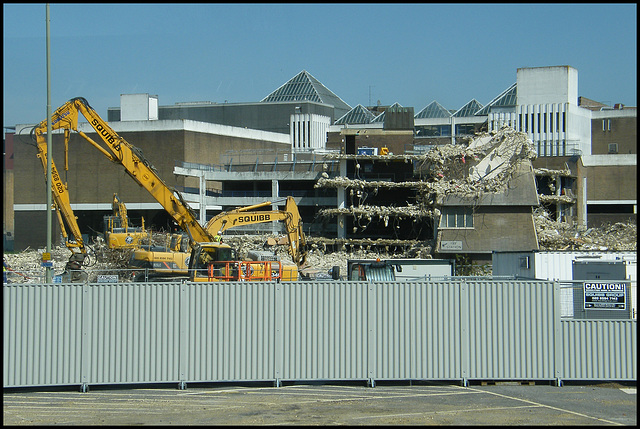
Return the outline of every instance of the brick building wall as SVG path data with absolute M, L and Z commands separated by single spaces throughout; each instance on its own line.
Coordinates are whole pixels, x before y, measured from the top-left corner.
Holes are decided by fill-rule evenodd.
M 610 144 L 617 144 L 617 152 L 612 153 L 625 154 L 637 154 L 637 117 L 610 117 L 608 118 L 596 118 L 591 120 L 592 134 L 592 154 L 594 155 L 610 153 L 609 148 Z

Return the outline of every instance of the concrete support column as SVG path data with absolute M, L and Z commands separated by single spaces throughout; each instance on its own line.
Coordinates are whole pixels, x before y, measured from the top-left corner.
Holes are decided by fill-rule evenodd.
M 272 179 L 272 201 L 275 201 L 279 199 L 279 181 L 276 179 Z M 271 222 L 272 234 L 276 234 L 278 230 L 278 223 L 280 222 Z M 277 212 L 278 208 L 278 207 L 276 203 L 272 203 L 272 210 Z
M 582 218 L 578 220 L 580 224 L 587 228 L 587 179 L 586 175 L 583 179 L 582 194 Z
M 199 177 L 199 202 L 200 206 L 199 215 L 200 219 L 199 220 L 202 226 L 206 223 L 206 180 L 204 176 L 204 172 L 201 172 L 201 175 Z
M 561 187 L 562 181 L 561 176 L 557 175 L 555 180 L 556 194 L 556 196 L 560 197 L 561 195 Z M 563 204 L 562 202 L 558 202 L 556 206 L 556 218 L 558 221 L 562 221 L 562 212 Z
M 337 238 L 346 238 L 346 224 L 345 215 L 339 214 L 337 218 Z M 338 186 L 337 191 L 337 209 L 346 208 L 346 188 Z M 347 177 L 346 159 L 341 159 L 339 164 L 340 172 L 340 177 Z

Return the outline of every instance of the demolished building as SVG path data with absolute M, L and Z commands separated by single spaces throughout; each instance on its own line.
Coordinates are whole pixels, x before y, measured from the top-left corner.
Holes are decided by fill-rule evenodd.
M 331 178 L 325 175 L 314 185 L 319 188 L 332 187 L 338 189 L 338 207 L 319 210 L 318 216 L 336 217 L 342 230 L 338 232 L 338 237 L 358 238 L 359 231 L 384 240 L 395 239 L 398 246 L 404 241 L 413 247 L 415 240 L 422 241 L 436 255 L 466 254 L 475 259 L 489 260 L 492 250 L 534 250 L 538 248 L 532 210 L 539 205 L 534 173 L 531 162 L 536 156 L 526 135 L 505 127 L 496 132 L 478 134 L 467 143 L 436 146 L 424 155 L 364 155 L 339 153 L 325 155 L 327 159 L 337 159 L 344 163 L 344 176 Z M 380 171 L 385 171 L 388 176 L 380 180 Z M 376 164 L 384 166 L 377 169 Z

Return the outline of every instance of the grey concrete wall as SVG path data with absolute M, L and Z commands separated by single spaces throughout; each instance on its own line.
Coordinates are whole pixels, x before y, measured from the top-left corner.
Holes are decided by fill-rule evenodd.
M 447 252 L 440 250 L 441 253 L 465 253 L 499 251 L 524 251 L 538 249 L 531 207 L 494 207 L 485 206 L 477 208 L 473 215 L 474 229 L 439 229 L 440 241 L 462 241 L 462 251 L 451 251 Z

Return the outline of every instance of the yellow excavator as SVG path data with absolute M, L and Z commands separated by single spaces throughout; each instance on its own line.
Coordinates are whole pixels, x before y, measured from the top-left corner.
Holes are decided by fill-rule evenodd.
M 71 130 L 76 132 L 113 162 L 122 165 L 131 178 L 148 191 L 172 217 L 179 227 L 187 236 L 192 249 L 189 259 L 189 278 L 193 281 L 218 281 L 281 280 L 285 277 L 278 261 L 236 261 L 236 252 L 229 245 L 218 240 L 216 226 L 204 227 L 199 223 L 194 212 L 178 191 L 168 186 L 158 175 L 156 170 L 137 147 L 132 145 L 114 131 L 95 111 L 84 98 L 78 97 L 70 100 L 55 111 L 51 118 L 51 129 L 64 129 L 65 157 L 66 161 Z M 303 266 L 306 262 L 305 242 L 299 215 L 290 216 L 292 224 L 287 228 L 291 256 L 297 267 Z M 56 171 L 52 186 L 53 193 L 61 193 L 55 200 L 60 212 L 77 226 L 69 201 L 67 186 L 60 179 Z M 40 158 L 46 167 L 47 146 L 45 136 L 47 128 L 47 119 L 34 127 L 32 135 L 36 141 Z M 97 142 L 78 129 L 78 120 L 81 113 L 103 142 Z M 83 244 L 78 230 L 73 233 L 80 241 L 77 253 L 82 254 Z M 244 222 L 245 219 L 236 218 L 235 223 Z M 198 270 L 206 270 L 207 276 L 202 275 Z M 296 275 L 285 275 L 293 280 Z M 226 220 L 233 225 L 233 220 Z M 294 225 L 294 217 L 298 224 Z
M 72 252 L 62 274 L 65 280 L 76 281 L 87 279 L 85 275 L 81 272 L 82 267 L 91 266 L 96 261 L 95 257 L 90 257 L 93 253 L 92 249 L 85 243 L 75 215 L 71 207 L 67 182 L 63 181 L 52 158 L 51 161 L 51 167 L 52 175 L 51 188 L 53 204 L 65 246 Z M 36 141 L 36 146 L 38 150 L 37 156 L 41 161 L 44 170 L 45 182 L 47 177 L 48 150 L 46 141 L 42 134 L 42 126 L 46 132 L 46 121 L 32 131 L 36 130 L 40 132 L 39 137 Z M 68 159 L 65 155 L 65 159 L 64 170 L 68 171 Z
M 269 201 L 250 206 L 238 208 L 220 213 L 208 221 L 204 228 L 213 236 L 213 242 L 198 243 L 191 249 L 180 234 L 173 234 L 168 248 L 144 246 L 133 251 L 130 266 L 142 269 L 136 276 L 136 280 L 142 280 L 152 272 L 152 277 L 189 276 L 190 280 L 198 282 L 224 280 L 272 280 L 293 281 L 298 279 L 298 266 L 304 266 L 306 262 L 306 239 L 302 229 L 302 221 L 294 197 L 288 196 L 283 210 L 257 210 L 274 204 Z M 256 252 L 251 252 L 247 261 L 235 263 L 237 257 L 233 250 L 228 250 L 226 246 L 221 246 L 223 234 L 228 229 L 240 226 L 277 221 L 282 221 L 285 227 L 286 239 L 291 257 L 298 265 L 283 265 L 274 258 L 268 260 L 269 269 L 263 269 L 260 255 Z M 225 258 L 224 263 L 211 263 L 215 259 Z M 223 266 L 225 274 L 219 275 Z M 232 270 L 235 266 L 245 268 Z M 258 256 L 252 257 L 251 253 Z M 207 264 L 211 269 L 207 270 Z
M 108 247 L 112 249 L 118 248 L 123 249 L 140 247 L 145 240 L 150 242 L 150 233 L 145 229 L 144 222 L 144 218 L 142 218 L 142 225 L 138 227 L 129 226 L 129 219 L 126 206 L 114 192 L 112 204 L 113 215 L 108 216 L 104 216 L 105 241 Z
M 214 235 L 214 242 L 196 243 L 192 251 L 192 256 L 189 262 L 190 280 L 195 282 L 228 280 L 229 279 L 248 281 L 266 280 L 297 281 L 299 276 L 298 268 L 306 266 L 306 239 L 302 229 L 302 220 L 297 206 L 293 197 L 287 196 L 284 210 L 256 210 L 274 204 L 269 201 L 220 213 L 207 222 L 205 229 Z M 296 265 L 284 265 L 275 260 L 267 261 L 254 260 L 246 261 L 234 265 L 235 255 L 220 247 L 223 232 L 230 228 L 241 226 L 276 221 L 284 222 L 289 254 Z

